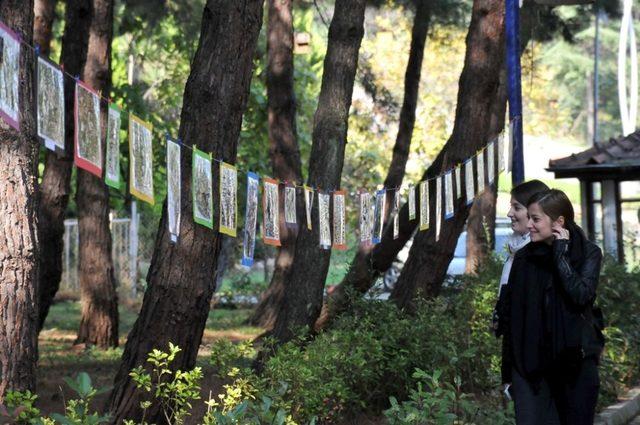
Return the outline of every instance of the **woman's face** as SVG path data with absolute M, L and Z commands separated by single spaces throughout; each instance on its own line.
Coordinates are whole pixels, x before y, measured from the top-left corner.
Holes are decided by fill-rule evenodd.
M 511 223 L 512 229 L 515 233 L 522 235 L 528 233 L 528 212 L 526 207 L 519 202 L 513 197 L 511 197 L 510 206 L 511 204 L 507 217 L 511 219 Z
M 549 243 L 553 242 L 554 237 L 553 228 L 559 224 L 552 220 L 551 217 L 544 213 L 544 212 L 537 202 L 528 206 L 528 214 L 529 218 L 528 223 L 528 228 L 532 242 L 538 242 L 543 241 Z

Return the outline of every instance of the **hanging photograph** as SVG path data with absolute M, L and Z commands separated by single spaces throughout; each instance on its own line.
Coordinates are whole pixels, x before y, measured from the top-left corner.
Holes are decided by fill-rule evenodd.
M 442 215 L 442 182 L 443 178 L 439 176 L 436 180 L 436 191 L 435 214 L 435 240 L 438 241 L 440 232 Z
M 47 148 L 53 151 L 58 150 L 64 151 L 65 145 L 65 115 L 64 92 L 64 83 L 63 74 L 61 70 L 41 57 L 38 57 L 37 76 L 37 120 L 38 136 L 42 138 Z
M 455 171 L 455 175 L 456 195 L 456 200 L 459 200 L 462 196 L 462 191 L 463 193 L 461 182 L 461 166 L 460 164 L 456 166 Z
M 152 125 L 131 114 L 129 114 L 129 154 L 130 172 L 129 176 L 130 182 L 130 192 L 136 197 L 153 205 L 154 201 L 153 176 Z
M 220 161 L 220 185 L 219 189 L 220 193 L 220 223 L 219 232 L 230 236 L 237 237 L 237 170 L 235 166 Z
M 304 196 L 305 202 L 306 222 L 308 230 L 312 230 L 312 221 L 311 214 L 313 203 L 314 195 L 314 191 L 308 186 L 304 185 Z
M 469 159 L 464 164 L 465 182 L 466 196 L 466 200 L 467 206 L 473 202 L 475 196 L 474 187 L 473 160 Z
M 259 178 L 258 175 L 252 172 L 247 172 L 247 179 L 246 206 L 244 229 L 242 266 L 251 267 L 254 261 L 254 257 L 258 211 Z
M 505 170 L 505 143 L 504 132 L 501 132 L 498 137 L 497 145 L 498 155 L 498 173 L 499 173 Z
M 399 189 L 396 189 L 394 192 L 393 216 L 393 239 L 396 240 L 399 236 L 399 223 L 400 215 L 399 217 L 400 207 L 400 200 L 401 198 Z
M 479 194 L 483 192 L 485 188 L 485 178 L 484 155 L 485 151 L 483 148 L 476 156 L 477 184 L 477 193 Z
M 285 220 L 285 224 L 291 227 L 295 227 L 297 223 L 296 200 L 296 187 L 290 184 L 286 184 L 284 190 L 284 195 L 285 201 L 284 208 Z
M 280 239 L 279 222 L 279 182 L 276 180 L 268 178 L 264 178 L 263 181 L 264 188 L 263 199 L 263 235 L 264 243 L 270 245 L 277 246 L 281 245 Z
M 78 80 L 75 85 L 74 108 L 74 161 L 76 166 L 102 178 L 102 146 L 100 113 L 100 96 L 88 86 L 82 82 Z
M 339 190 L 334 192 L 333 199 L 333 248 L 340 250 L 347 250 L 346 233 L 346 191 Z
M 419 229 L 422 231 L 429 229 L 429 188 L 428 181 L 421 181 L 420 184 L 420 224 Z
M 20 43 L 18 35 L 5 25 L 0 22 L 0 41 L 2 45 L 0 68 L 0 115 L 6 123 L 18 131 L 20 130 L 19 121 L 19 89 Z
M 166 141 L 167 187 L 167 204 L 168 226 L 171 239 L 175 244 L 179 236 L 181 213 L 181 170 L 180 166 L 181 156 L 181 148 L 179 143 L 168 136 Z
M 487 180 L 489 185 L 492 185 L 494 183 L 495 175 L 495 139 L 488 144 L 486 149 L 487 157 L 486 161 L 487 169 Z
M 192 157 L 192 186 L 193 208 L 193 217 L 195 222 L 213 230 L 213 193 L 212 162 L 211 155 L 199 150 L 194 146 Z
M 387 190 L 383 189 L 376 192 L 374 216 L 373 239 L 374 244 L 380 243 L 382 236 L 384 223 L 384 219 L 386 207 L 386 191 Z
M 120 110 L 114 104 L 110 104 L 108 110 L 106 146 L 105 171 L 105 183 L 109 186 L 115 189 L 121 189 L 120 166 L 120 140 L 121 114 Z
M 321 248 L 326 249 L 330 249 L 332 243 L 330 221 L 330 195 L 326 193 L 318 192 L 318 207 L 319 229 L 319 243 Z
M 450 171 L 444 175 L 445 212 L 445 219 L 451 219 L 454 215 L 454 207 L 453 184 L 453 173 L 454 172 Z
M 360 209 L 359 220 L 360 242 L 364 244 L 370 244 L 372 240 L 373 223 L 372 216 L 372 197 L 370 193 L 363 191 L 359 193 L 359 205 Z
M 415 220 L 416 216 L 415 190 L 415 187 L 411 184 L 408 189 L 407 198 L 408 196 L 408 211 L 409 219 L 410 221 Z

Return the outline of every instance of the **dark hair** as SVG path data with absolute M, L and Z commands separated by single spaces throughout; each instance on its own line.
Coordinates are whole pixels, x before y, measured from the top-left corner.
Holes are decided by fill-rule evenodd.
M 550 189 L 548 190 L 534 194 L 527 202 L 527 207 L 534 203 L 538 204 L 546 215 L 547 215 L 553 220 L 557 220 L 560 216 L 564 217 L 566 223 L 574 223 L 574 210 L 570 200 L 563 191 L 555 189 Z
M 526 206 L 529 199 L 535 194 L 539 192 L 548 191 L 549 187 L 544 183 L 538 180 L 532 180 L 525 182 L 521 183 L 513 188 L 511 191 L 511 196 L 522 205 Z

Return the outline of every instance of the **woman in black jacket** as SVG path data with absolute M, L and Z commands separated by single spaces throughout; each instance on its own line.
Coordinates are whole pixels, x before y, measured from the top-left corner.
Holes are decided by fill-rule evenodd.
M 522 405 L 518 399 L 520 393 L 532 392 L 553 401 L 562 424 L 580 425 L 593 423 L 599 385 L 597 365 L 604 343 L 599 312 L 594 313 L 594 303 L 602 258 L 601 250 L 586 238 L 582 230 L 575 224 L 573 208 L 567 196 L 561 191 L 553 189 L 535 194 L 528 202 L 530 243 L 516 253 L 506 289 L 500 327 L 504 329 L 506 348 L 503 355 L 503 382 L 512 382 L 516 412 L 516 423 L 521 424 L 542 424 L 548 420 L 548 412 L 535 406 Z

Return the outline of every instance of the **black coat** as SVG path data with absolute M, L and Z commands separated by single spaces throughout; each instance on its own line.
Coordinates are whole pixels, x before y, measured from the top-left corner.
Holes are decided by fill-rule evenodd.
M 590 357 L 598 358 L 604 346 L 604 339 L 601 332 L 603 325 L 599 309 L 593 308 L 602 259 L 601 249 L 588 240 L 578 225 L 572 224 L 568 226 L 570 233 L 570 240 L 555 240 L 551 246 L 541 242 L 529 244 L 516 253 L 507 286 L 501 292 L 499 333 L 504 334 L 502 374 L 503 382 L 511 382 L 511 368 L 513 367 L 535 387 L 544 376 L 555 371 L 570 375 L 577 372 L 583 358 Z

